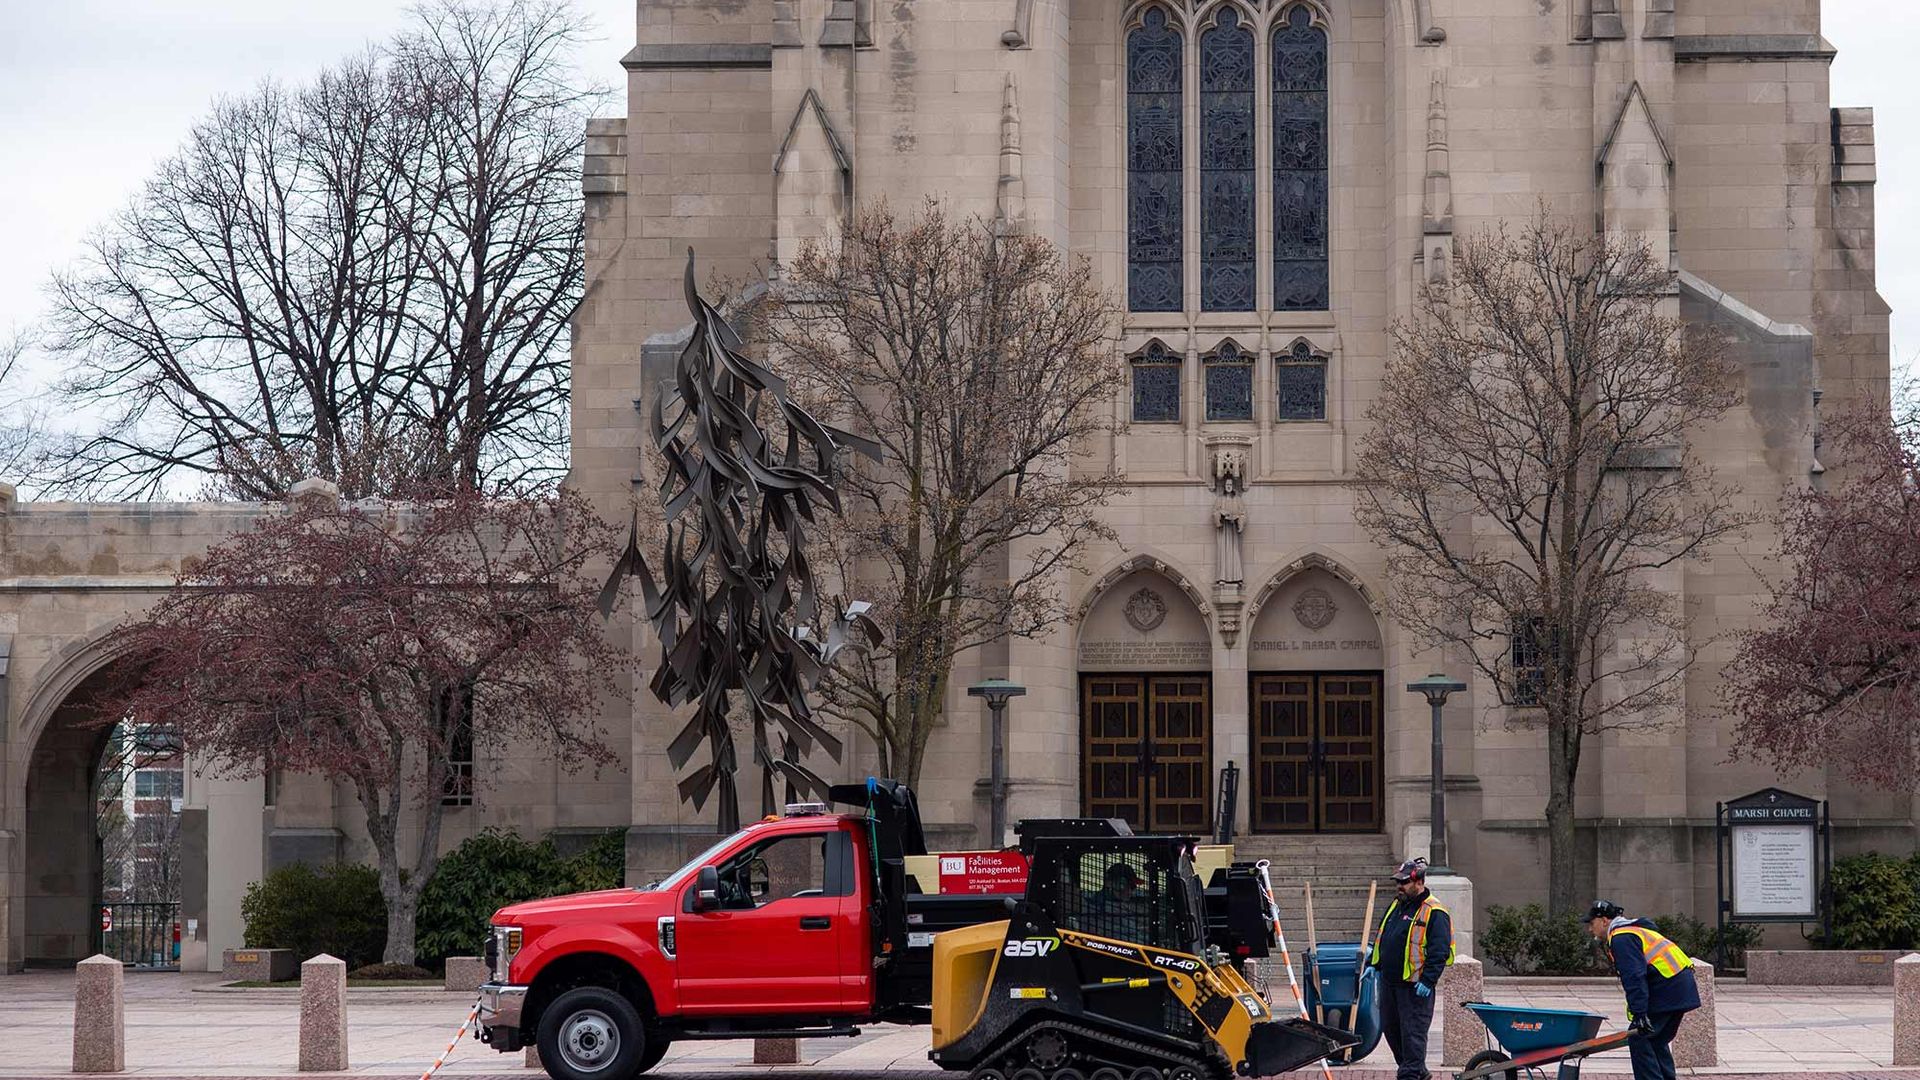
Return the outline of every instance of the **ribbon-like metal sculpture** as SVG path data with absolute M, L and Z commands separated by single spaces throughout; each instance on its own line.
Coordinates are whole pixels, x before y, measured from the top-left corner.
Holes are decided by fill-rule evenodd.
M 728 723 L 735 692 L 743 693 L 752 723 L 754 761 L 763 771 L 762 808 L 772 812 L 775 775 L 785 778 L 787 790 L 826 794 L 827 783 L 802 763 L 816 743 L 838 761 L 843 744 L 816 722 L 806 697 L 843 647 L 879 643 L 881 633 L 861 602 L 825 617 L 824 635 L 813 630 L 823 617 L 807 553 L 807 530 L 818 504 L 842 512 L 835 486 L 843 447 L 880 460 L 880 445 L 817 420 L 792 401 L 785 380 L 743 356 L 739 336 L 696 290 L 691 248 L 683 284 L 693 320 L 692 335 L 677 360 L 673 383 L 655 397 L 651 418 L 652 435 L 667 464 L 660 495 L 667 527 L 661 579 L 657 581 L 640 549 L 638 520 L 601 596 L 602 612 L 610 612 L 628 573 L 640 578 L 648 618 L 662 642 L 662 662 L 650 683 L 653 694 L 671 707 L 697 701 L 698 710 L 667 748 L 674 769 L 683 768 L 703 741 L 711 760 L 679 783 L 679 795 L 700 810 L 717 788 L 721 832 L 739 827 L 734 743 Z M 776 442 L 761 422 L 777 414 L 785 439 Z

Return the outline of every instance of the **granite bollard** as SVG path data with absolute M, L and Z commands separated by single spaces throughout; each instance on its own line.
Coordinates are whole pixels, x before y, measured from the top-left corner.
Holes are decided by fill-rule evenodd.
M 790 1038 L 766 1038 L 754 1040 L 754 1048 L 753 1063 L 757 1065 L 799 1064 L 798 1040 Z
M 1920 953 L 1910 953 L 1895 961 L 1893 989 L 1893 1063 L 1895 1067 L 1909 1067 L 1920 1066 Z
M 1465 1002 L 1484 1001 L 1484 972 L 1482 962 L 1467 956 L 1460 956 L 1444 972 L 1438 986 L 1442 1029 L 1442 1059 L 1444 1066 L 1462 1067 L 1470 1057 L 1486 1048 L 1485 1029 L 1472 1012 L 1465 1008 Z
M 74 1073 L 107 1073 L 124 1071 L 125 1066 L 124 1037 L 124 968 L 120 960 L 97 954 L 76 965 L 72 1068 Z
M 523 1067 L 528 1068 L 542 1068 L 537 1043 L 529 1042 L 524 1046 Z
M 446 958 L 444 973 L 444 989 L 448 991 L 459 991 L 469 993 L 477 993 L 481 985 L 491 977 L 483 957 L 453 956 Z
M 1715 970 L 1711 964 L 1695 958 L 1693 969 L 1702 1007 L 1685 1015 L 1672 1045 L 1675 1066 L 1682 1068 L 1705 1068 L 1717 1065 L 1717 1021 L 1714 984 Z
M 303 1072 L 345 1071 L 348 1067 L 346 1004 L 346 965 L 344 961 L 323 953 L 301 964 L 298 1069 Z

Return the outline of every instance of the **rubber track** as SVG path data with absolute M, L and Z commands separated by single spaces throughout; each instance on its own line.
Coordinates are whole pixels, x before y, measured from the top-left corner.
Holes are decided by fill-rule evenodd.
M 1212 1080 L 1229 1080 L 1232 1070 L 1217 1056 L 1186 1056 L 1171 1054 L 1151 1045 L 1117 1036 L 1099 1029 L 1063 1020 L 1045 1020 L 1025 1030 L 1021 1036 L 968 1072 L 966 1080 L 979 1080 L 987 1070 L 997 1068 L 1009 1078 L 1018 1070 L 1035 1066 L 1023 1064 L 1006 1065 L 1002 1064 L 1037 1034 L 1049 1030 L 1058 1031 L 1065 1036 L 1073 1053 L 1083 1059 L 1072 1066 L 1084 1075 L 1103 1067 L 1117 1068 L 1127 1077 L 1133 1069 L 1143 1066 L 1158 1068 L 1167 1076 L 1179 1069 L 1191 1069 L 1194 1075 Z M 1109 1047 L 1128 1053 L 1131 1060 L 1117 1060 L 1094 1049 Z

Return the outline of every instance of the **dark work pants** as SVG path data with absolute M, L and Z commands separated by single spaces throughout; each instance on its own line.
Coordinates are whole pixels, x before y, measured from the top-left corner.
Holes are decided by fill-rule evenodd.
M 1675 1080 L 1676 1074 L 1674 1059 L 1670 1048 L 1685 1013 L 1681 1012 L 1650 1013 L 1648 1019 L 1654 1029 L 1650 1035 L 1631 1038 L 1629 1048 L 1635 1080 Z
M 1379 985 L 1382 1028 L 1384 1036 L 1397 1064 L 1397 1080 L 1429 1080 L 1430 1074 L 1426 1065 L 1427 1043 L 1434 1010 L 1435 996 L 1422 997 L 1416 993 L 1415 984 L 1393 980 L 1383 980 Z M 1635 1080 L 1648 1080 L 1637 1075 Z

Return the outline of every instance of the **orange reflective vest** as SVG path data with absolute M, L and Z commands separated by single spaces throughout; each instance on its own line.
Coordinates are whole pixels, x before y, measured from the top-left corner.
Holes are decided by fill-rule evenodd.
M 1450 920 L 1450 912 L 1429 893 L 1413 916 L 1408 935 L 1406 956 L 1403 961 L 1403 981 L 1414 982 L 1423 966 L 1429 923 L 1434 911 L 1448 914 Z M 1397 897 L 1390 906 L 1376 934 L 1369 964 L 1377 967 L 1380 959 L 1380 937 L 1401 903 Z M 1457 947 L 1451 939 L 1445 964 L 1451 965 L 1455 962 Z
M 1644 927 L 1622 926 L 1611 931 L 1608 941 L 1623 934 L 1632 935 L 1641 941 L 1644 956 L 1649 967 L 1663 977 L 1670 978 L 1691 967 L 1693 962 L 1675 943 L 1653 930 Z

